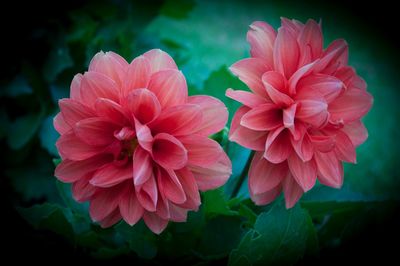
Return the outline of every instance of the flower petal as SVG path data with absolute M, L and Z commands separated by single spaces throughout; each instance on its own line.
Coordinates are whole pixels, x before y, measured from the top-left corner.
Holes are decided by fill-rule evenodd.
M 267 139 L 265 143 L 265 149 L 264 158 L 273 163 L 277 164 L 282 162 L 286 160 L 289 156 L 292 151 L 290 140 L 290 134 L 288 130 L 283 130 L 286 128 L 282 127 L 269 132 Z
M 286 81 L 282 75 L 277 72 L 273 71 L 270 71 L 265 73 L 262 77 L 262 81 L 269 96 L 275 104 L 279 105 L 280 106 L 289 106 L 294 103 L 293 99 L 289 96 L 287 94 L 286 87 L 287 89 Z
M 165 196 L 168 200 L 177 204 L 181 204 L 185 202 L 186 200 L 186 195 L 178 178 L 173 170 L 164 170 L 163 168 L 159 168 L 159 173 L 157 176 L 158 186 L 161 194 Z
M 90 184 L 89 181 L 92 177 L 92 173 L 89 173 L 84 177 L 73 183 L 71 189 L 73 198 L 78 202 L 83 202 L 89 200 L 94 194 L 98 189 Z
M 325 101 L 313 100 L 303 100 L 299 101 L 299 107 L 297 110 L 296 117 L 304 122 L 308 123 L 312 125 L 317 128 L 322 126 L 327 123 L 329 116 L 329 114 L 327 110 L 328 106 L 326 102 Z
M 147 88 L 150 79 L 151 73 L 151 67 L 149 61 L 143 56 L 139 56 L 134 59 L 129 65 L 127 69 L 126 76 L 123 84 L 122 91 L 124 96 L 128 94 L 136 89 L 143 88 Z
M 339 39 L 332 42 L 324 52 L 320 60 L 315 64 L 314 68 L 314 73 L 322 73 L 330 75 L 334 73 L 339 67 L 343 65 L 343 66 L 347 65 L 348 55 L 348 46 L 345 40 Z
M 298 65 L 299 59 L 299 49 L 296 38 L 290 30 L 284 27 L 278 28 L 278 33 L 275 42 L 273 54 L 274 64 L 274 68 L 288 79 L 289 79 L 296 70 Z
M 314 155 L 318 170 L 318 180 L 323 184 L 331 187 L 338 188 L 342 187 L 343 181 L 343 167 L 341 162 L 337 158 L 335 153 L 333 151 L 325 153 L 317 152 Z
M 101 221 L 114 211 L 117 207 L 121 196 L 124 189 L 122 186 L 114 186 L 114 187 L 98 190 L 98 192 L 91 198 L 90 203 L 89 212 L 92 220 L 97 221 Z
M 111 52 L 98 52 L 92 59 L 89 66 L 89 71 L 94 72 L 98 72 L 110 78 L 116 82 L 120 87 L 125 77 L 125 71 L 128 67 L 128 63 L 122 57 L 115 53 Z
M 159 49 L 153 49 L 143 54 L 144 57 L 149 61 L 151 68 L 151 73 L 153 73 L 164 70 L 169 69 L 173 69 L 177 70 L 178 69 L 176 64 L 170 55 L 165 52 Z
M 86 72 L 82 79 L 81 88 L 81 92 L 82 102 L 91 107 L 93 106 L 98 98 L 106 98 L 114 101 L 115 102 L 119 102 L 119 89 L 115 81 L 108 77 L 98 72 Z
M 331 102 L 339 96 L 342 91 L 344 85 L 342 81 L 332 76 L 323 74 L 312 74 L 302 79 L 298 84 L 298 90 L 305 90 L 318 92 L 322 97 L 324 97 L 327 103 Z
M 93 186 L 106 188 L 114 186 L 120 183 L 133 177 L 132 165 L 128 164 L 123 166 L 118 166 L 114 163 L 110 163 L 105 165 L 96 171 L 93 176 L 90 182 Z
M 187 135 L 189 136 L 180 137 L 179 139 L 187 151 L 188 160 L 188 164 L 191 164 L 199 166 L 203 166 L 205 167 L 214 162 L 218 159 L 223 151 L 221 147 L 218 142 L 203 136 L 195 135 Z
M 278 185 L 272 189 L 263 193 L 252 195 L 251 194 L 251 199 L 253 200 L 256 205 L 265 205 L 270 203 L 275 200 L 277 196 L 281 193 L 282 189 L 281 185 Z
M 277 164 L 273 164 L 269 162 L 264 158 L 262 152 L 256 152 L 253 158 L 250 166 L 249 175 L 249 190 L 251 195 L 261 194 L 271 190 L 280 184 L 283 179 L 287 174 L 288 169 L 286 163 Z
M 368 132 L 364 125 L 361 121 L 358 120 L 346 125 L 342 128 L 342 132 L 343 130 L 351 140 L 354 146 L 356 147 L 360 145 L 365 142 L 368 137 Z
M 347 162 L 356 163 L 356 153 L 354 145 L 352 143 L 351 139 L 343 132 L 339 130 L 339 131 L 336 132 L 336 143 L 335 152 L 339 160 Z
M 302 189 L 295 180 L 290 173 L 289 173 L 287 177 L 283 180 L 282 186 L 285 199 L 285 204 L 287 209 L 292 208 L 297 202 L 303 194 L 304 193 Z
M 95 104 L 95 108 L 97 115 L 114 123 L 121 125 L 121 126 L 129 124 L 129 120 L 124 111 L 122 107 L 117 103 L 109 99 L 104 98 L 100 98 L 98 99 L 97 99 Z
M 304 162 L 311 160 L 314 153 L 314 149 L 313 144 L 309 137 L 308 133 L 304 133 L 302 137 L 298 140 L 296 140 L 293 138 L 291 138 L 291 142 L 293 147 L 300 159 Z
M 150 212 L 145 212 L 143 216 L 144 221 L 151 231 L 156 234 L 160 234 L 167 226 L 168 224 L 168 220 L 163 219 L 158 216 L 157 214 Z
M 77 122 L 83 119 L 84 119 L 95 116 L 94 112 L 89 108 L 85 106 L 79 102 L 71 99 L 61 99 L 58 103 L 63 117 L 66 124 L 67 123 L 70 127 L 74 127 Z
M 243 82 L 256 94 L 262 97 L 267 97 L 264 87 L 261 80 L 262 75 L 266 72 L 271 70 L 271 67 L 266 64 L 263 59 L 257 58 L 248 58 L 239 61 L 234 64 L 229 68 L 232 73 L 239 77 L 239 79 Z
M 152 212 L 156 211 L 156 207 L 158 203 L 158 192 L 157 183 L 152 171 L 150 176 L 144 184 L 140 186 L 136 186 L 136 194 L 137 198 L 144 209 L 148 211 Z
M 70 86 L 70 98 L 79 102 L 81 101 L 81 83 L 83 76 L 83 75 L 79 73 L 80 74 L 76 74 L 73 79 Z
M 154 138 L 152 149 L 152 154 L 153 160 L 163 167 L 169 169 L 179 169 L 186 165 L 188 160 L 188 156 L 186 148 L 182 144 L 178 139 L 171 135 L 164 133 L 158 133 Z
M 62 159 L 68 159 L 78 161 L 87 159 L 97 154 L 102 152 L 102 148 L 97 147 L 89 145 L 77 137 L 73 132 L 70 132 L 65 134 L 60 136 L 60 137 L 56 143 L 56 146 Z
M 138 142 L 142 148 L 149 152 L 151 152 L 153 141 L 153 137 L 151 133 L 151 131 L 146 125 L 142 125 L 139 121 L 135 119 L 134 124 L 135 122 L 136 137 L 138 141 Z
M 183 168 L 175 171 L 176 174 L 179 180 L 186 195 L 186 199 L 187 199 L 183 204 L 179 204 L 180 207 L 189 209 L 193 210 L 197 210 L 201 203 L 200 195 L 199 193 L 199 189 L 197 185 L 197 182 L 194 175 L 188 168 L 185 167 Z
M 154 93 L 158 99 L 160 103 L 163 108 L 174 106 L 186 103 L 188 95 L 188 91 L 185 77 L 180 71 L 172 69 L 157 72 L 152 75 L 149 82 L 148 89 Z
M 103 228 L 107 228 L 112 226 L 117 223 L 117 222 L 121 220 L 121 218 L 122 218 L 119 210 L 117 209 L 116 209 L 106 217 L 100 221 L 98 221 L 102 229 Z
M 247 34 L 247 40 L 250 44 L 251 48 L 250 53 L 252 57 L 256 57 L 261 58 L 266 61 L 269 66 L 273 66 L 273 49 L 276 36 L 275 30 L 268 24 L 260 21 L 256 21 L 251 24 L 249 30 Z
M 288 165 L 291 172 L 291 173 L 296 181 L 300 186 L 304 192 L 306 192 L 312 188 L 315 184 L 317 176 L 317 169 L 314 160 L 310 160 L 306 162 L 303 162 L 296 153 L 292 153 L 290 157 L 289 155 L 288 161 Z
M 74 133 L 83 141 L 90 145 L 99 146 L 103 146 L 111 144 L 115 140 L 114 136 L 114 132 L 117 128 L 117 125 L 98 117 L 94 117 L 92 118 L 88 118 L 77 122 L 74 128 Z
M 133 114 L 135 118 L 141 122 L 141 124 L 146 124 L 152 121 L 160 114 L 161 110 L 161 106 L 155 94 L 150 91 L 146 89 L 137 89 L 128 94 L 124 106 Z
M 201 123 L 198 124 L 196 128 L 192 134 L 198 134 L 206 136 L 216 133 L 223 129 L 228 119 L 228 111 L 224 103 L 218 99 L 210 96 L 202 95 L 198 95 L 196 96 L 192 96 L 188 97 L 188 103 L 193 104 L 199 106 L 202 112 L 202 118 Z
M 129 188 L 121 198 L 120 202 L 119 203 L 119 208 L 122 218 L 131 226 L 137 223 L 142 217 L 144 212 L 143 208 L 140 204 L 136 196 L 135 190 L 133 188 Z
M 72 127 L 68 124 L 66 122 L 64 118 L 62 113 L 60 111 L 53 119 L 53 123 L 54 127 L 59 134 L 61 135 L 66 133 L 72 129 Z
M 299 66 L 302 66 L 311 62 L 315 60 L 321 56 L 323 47 L 323 38 L 321 28 L 319 24 L 315 20 L 309 19 L 305 25 L 300 32 L 298 37 L 298 41 L 300 52 Z M 308 49 L 310 54 L 309 58 L 307 58 Z
M 282 111 L 273 104 L 264 104 L 250 110 L 250 111 L 243 115 L 240 121 L 240 125 L 252 130 L 259 131 L 267 131 L 272 130 L 278 127 L 282 126 Z
M 246 106 L 252 108 L 256 107 L 267 102 L 268 101 L 264 98 L 256 94 L 247 91 L 235 90 L 228 88 L 225 95 L 230 98 L 241 103 Z
M 151 177 L 153 170 L 150 154 L 146 151 L 140 147 L 136 147 L 133 157 L 133 179 L 135 186 L 138 186 L 143 184 Z

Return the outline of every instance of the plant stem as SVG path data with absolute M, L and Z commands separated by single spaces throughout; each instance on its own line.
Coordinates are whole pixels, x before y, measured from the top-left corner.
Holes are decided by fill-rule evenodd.
M 236 184 L 231 195 L 231 199 L 232 198 L 236 197 L 245 179 L 248 174 L 249 169 L 251 164 L 252 159 L 255 153 L 255 151 L 252 151 L 250 154 L 245 166 L 242 171 Z

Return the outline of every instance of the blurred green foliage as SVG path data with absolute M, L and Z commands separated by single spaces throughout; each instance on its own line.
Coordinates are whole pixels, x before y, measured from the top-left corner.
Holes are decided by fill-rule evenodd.
M 150 4 L 127 0 L 102 3 L 92 2 L 68 13 L 68 26 L 61 25 L 47 37 L 51 46 L 42 69 L 26 63 L 15 77 L 10 77 L 0 92 L 4 105 L 0 110 L 0 138 L 8 145 L 5 172 L 12 186 L 15 204 L 19 212 L 35 229 L 48 230 L 64 237 L 73 245 L 97 258 L 110 258 L 126 254 L 144 260 L 174 261 L 178 264 L 206 263 L 223 260 L 232 265 L 258 265 L 282 263 L 294 263 L 306 255 L 313 256 L 321 249 L 337 246 L 356 230 L 361 228 L 370 219 L 390 215 L 399 197 L 398 167 L 400 132 L 397 127 L 400 110 L 397 105 L 399 94 L 396 74 L 390 62 L 390 47 L 361 28 L 351 19 L 337 20 L 333 10 L 294 5 L 287 6 L 279 2 L 258 1 L 250 4 L 245 1 L 168 1 Z M 69 96 L 69 84 L 74 74 L 85 71 L 95 52 L 113 50 L 129 60 L 151 48 L 161 48 L 173 56 L 187 78 L 190 94 L 208 94 L 220 99 L 229 107 L 230 119 L 239 105 L 224 96 L 226 88 L 248 89 L 228 71 L 228 65 L 248 55 L 249 47 L 246 41 L 247 26 L 256 20 L 265 20 L 277 28 L 280 16 L 294 17 L 300 20 L 323 18 L 323 27 L 326 43 L 340 37 L 346 39 L 350 46 L 350 63 L 368 83 L 368 89 L 375 98 L 374 107 L 364 120 L 370 134 L 368 141 L 358 149 L 358 165 L 345 165 L 345 183 L 342 191 L 316 185 L 292 210 L 285 210 L 280 198 L 269 206 L 256 207 L 249 199 L 246 181 L 241 187 L 237 197 L 230 199 L 233 190 L 251 152 L 233 143 L 226 143 L 222 134 L 214 137 L 220 141 L 233 163 L 233 176 L 223 188 L 202 193 L 202 207 L 197 213 L 191 212 L 186 223 L 171 223 L 160 236 L 152 234 L 142 222 L 132 227 L 122 222 L 106 231 L 90 221 L 87 204 L 78 204 L 71 198 L 70 186 L 59 182 L 53 177 L 54 165 L 52 160 L 58 156 L 54 145 L 58 135 L 52 125 L 52 118 L 58 111 L 57 100 Z

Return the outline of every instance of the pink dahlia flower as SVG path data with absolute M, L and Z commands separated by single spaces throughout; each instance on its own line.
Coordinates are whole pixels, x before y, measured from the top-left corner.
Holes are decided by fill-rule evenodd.
M 228 90 L 225 95 L 243 104 L 236 113 L 233 119 L 230 132 L 230 139 L 245 147 L 256 151 L 249 172 L 249 188 L 251 197 L 256 204 L 262 205 L 272 202 L 283 190 L 287 208 L 293 207 L 302 194 L 313 187 L 317 178 L 322 184 L 337 188 L 341 187 L 343 182 L 343 161 L 356 163 L 355 148 L 367 139 L 367 131 L 360 119 L 368 112 L 372 105 L 373 98 L 366 90 L 366 84 L 348 64 L 348 44 L 343 40 L 335 40 L 324 50 L 323 45 L 323 38 L 320 25 L 313 20 L 308 20 L 305 25 L 298 21 L 282 18 L 282 25 L 277 32 L 265 22 L 253 22 L 246 37 L 251 46 L 251 57 L 237 62 L 230 67 L 231 71 L 247 84 L 252 92 Z
M 104 227 L 109 227 L 122 219 L 132 226 L 143 217 L 144 221 L 153 232 L 160 233 L 165 229 L 169 220 L 179 222 L 185 221 L 189 210 L 197 210 L 200 204 L 199 190 L 203 191 L 222 186 L 231 174 L 231 162 L 218 143 L 208 138 L 210 134 L 216 133 L 224 127 L 228 116 L 226 108 L 222 102 L 210 96 L 189 96 L 185 78 L 169 55 L 161 50 L 151 50 L 133 60 L 130 64 L 117 54 L 110 52 L 96 54 L 90 64 L 88 72 L 76 75 L 72 81 L 70 98 L 59 100 L 60 113 L 54 118 L 54 126 L 61 135 L 56 145 L 62 159 L 55 171 L 55 176 L 63 182 L 72 183 L 73 196 L 79 202 L 90 201 L 90 217 Z

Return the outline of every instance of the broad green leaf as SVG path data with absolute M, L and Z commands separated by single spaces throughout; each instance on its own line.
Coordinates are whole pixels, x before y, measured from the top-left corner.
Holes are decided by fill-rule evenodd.
M 269 212 L 260 214 L 254 226 L 254 230 L 250 230 L 242 240 L 237 249 L 233 250 L 228 261 L 230 265 L 239 265 L 238 263 L 242 261 L 249 261 L 252 265 L 285 264 L 290 264 L 295 262 L 304 255 L 307 246 L 307 242 L 310 233 L 309 228 L 310 220 L 306 211 L 302 209 L 297 205 L 291 209 L 286 210 L 283 204 L 278 203 L 273 206 Z
M 207 217 L 211 217 L 217 215 L 236 215 L 237 213 L 231 210 L 230 209 L 228 205 L 228 201 L 227 201 L 222 189 L 214 189 L 216 190 L 212 190 L 202 193 L 203 197 L 202 203 L 204 212 Z
M 38 129 L 41 123 L 43 116 L 42 112 L 33 114 L 29 114 L 19 117 L 14 121 L 10 123 L 7 141 L 9 146 L 13 149 L 20 149 L 28 143 L 34 135 Z
M 42 147 L 47 150 L 50 154 L 54 156 L 58 156 L 58 152 L 55 145 L 56 141 L 57 140 L 59 136 L 58 132 L 54 129 L 53 122 L 53 116 L 47 116 L 43 121 L 39 132 L 39 136 L 41 144 Z

